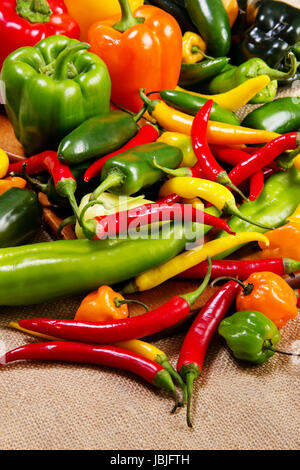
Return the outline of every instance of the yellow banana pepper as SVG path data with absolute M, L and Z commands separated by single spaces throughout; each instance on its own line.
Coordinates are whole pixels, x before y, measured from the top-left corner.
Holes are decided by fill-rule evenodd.
M 213 95 L 207 95 L 185 90 L 179 87 L 176 87 L 176 90 L 185 92 L 197 96 L 204 98 L 211 99 L 216 103 L 225 108 L 231 111 L 236 111 L 245 105 L 260 91 L 267 86 L 270 82 L 270 78 L 266 75 L 262 75 L 250 79 L 235 88 L 224 93 Z
M 212 257 L 236 246 L 254 241 L 259 241 L 265 243 L 268 247 L 269 239 L 262 234 L 255 232 L 243 232 L 235 235 L 231 235 L 219 239 L 213 240 L 201 246 L 195 247 L 197 248 L 185 252 L 179 255 L 160 266 L 150 270 L 136 277 L 134 281 L 126 286 L 123 292 L 128 293 L 149 290 L 161 284 L 169 279 L 194 266 L 200 263 L 209 257 Z

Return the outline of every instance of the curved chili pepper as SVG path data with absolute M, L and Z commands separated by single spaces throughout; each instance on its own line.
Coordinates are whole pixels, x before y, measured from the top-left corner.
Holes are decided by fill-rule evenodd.
M 204 104 L 195 117 L 193 123 L 191 133 L 191 137 L 194 151 L 205 177 L 220 184 L 226 185 L 241 195 L 245 200 L 246 198 L 236 186 L 232 182 L 226 171 L 218 164 L 210 150 L 207 140 L 207 127 L 210 114 L 213 104 L 213 100 L 209 100 Z
M 129 149 L 148 143 L 154 142 L 159 138 L 159 133 L 156 127 L 151 124 L 146 124 L 142 126 L 137 135 L 134 137 L 121 148 L 120 149 L 105 156 L 94 162 L 86 171 L 84 177 L 84 181 L 88 182 L 92 178 L 100 175 L 104 165 L 106 161 L 110 158 L 118 155 Z
M 207 286 L 209 281 L 209 271 L 204 280 L 198 289 L 187 294 L 172 297 L 168 302 L 152 311 L 146 313 L 142 315 L 125 319 L 105 322 L 77 322 L 73 320 L 34 319 L 20 320 L 18 323 L 20 327 L 33 331 L 55 337 L 71 340 L 95 343 L 112 343 L 145 337 L 154 334 L 175 324 L 189 315 L 192 306 L 203 292 Z
M 8 352 L 0 359 L 0 364 L 5 364 L 20 360 L 63 361 L 107 366 L 128 371 L 141 377 L 151 384 L 163 388 L 170 390 L 174 395 L 176 394 L 173 382 L 168 372 L 159 364 L 136 353 L 115 346 L 105 345 L 86 344 L 78 342 L 72 342 L 55 341 L 50 342 L 34 343 L 22 346 Z
M 247 179 L 260 169 L 268 165 L 282 153 L 288 150 L 296 150 L 300 143 L 300 133 L 292 132 L 281 136 L 273 140 L 255 154 L 251 156 L 246 160 L 240 163 L 233 168 L 229 174 L 229 176 L 234 185 L 238 185 Z
M 231 276 L 236 277 L 241 280 L 247 279 L 252 273 L 266 271 L 272 272 L 281 276 L 285 274 L 293 273 L 300 270 L 300 261 L 287 258 L 271 258 L 267 259 L 247 260 L 212 260 L 212 268 L 211 279 L 214 279 L 225 276 Z M 201 279 L 205 277 L 208 267 L 208 263 L 204 261 L 199 264 L 179 274 L 177 277 L 189 279 Z
M 53 151 L 45 151 L 38 154 L 32 156 L 23 160 L 21 160 L 15 163 L 10 164 L 8 169 L 8 173 L 14 173 L 16 172 L 21 173 L 23 170 L 23 165 L 26 164 L 26 173 L 29 175 L 33 175 L 38 174 L 43 172 L 47 169 L 45 165 L 45 158 L 49 156 L 50 157 L 57 153 Z
M 224 220 L 185 204 L 175 204 L 171 205 L 167 203 L 150 203 L 131 209 L 106 216 L 95 217 L 94 220 L 87 221 L 91 229 L 93 223 L 96 239 L 100 239 L 106 236 L 111 237 L 123 232 L 130 230 L 130 224 L 134 223 L 134 230 L 137 226 L 148 225 L 154 222 L 161 222 L 167 220 L 180 220 L 184 222 L 197 222 L 206 225 L 215 227 L 222 230 L 226 230 L 229 234 L 234 234 L 228 225 Z
M 175 193 L 174 193 L 167 196 L 160 198 L 155 202 L 159 203 L 172 204 L 179 202 L 181 199 L 181 197 Z
M 235 166 L 240 163 L 249 158 L 249 154 L 247 153 L 245 148 L 242 149 L 231 147 L 221 145 L 217 145 L 211 144 L 210 147 L 211 151 L 216 159 L 220 160 L 223 162 L 229 164 L 227 165 Z M 262 150 L 259 147 L 258 150 Z
M 186 176 L 198 178 L 205 178 L 204 173 L 201 166 L 199 162 L 196 163 L 194 167 L 190 168 L 186 167 L 181 167 L 176 169 L 172 169 L 165 167 L 162 166 L 158 164 L 155 157 L 153 157 L 153 165 L 168 175 L 176 177 L 184 177 Z
M 249 200 L 251 201 L 255 201 L 259 196 L 263 190 L 264 186 L 264 175 L 262 170 L 260 169 L 255 173 L 251 176 L 250 183 L 250 189 Z
M 219 324 L 224 317 L 234 301 L 239 289 L 234 281 L 230 281 L 219 289 L 209 300 L 201 310 L 187 333 L 180 351 L 177 365 L 177 369 L 181 376 L 186 381 L 188 398 L 187 407 L 187 422 L 189 427 L 192 427 L 190 416 L 191 402 L 193 383 L 200 375 L 202 371 L 203 363 L 206 353 L 208 347 L 214 334 L 217 329 Z

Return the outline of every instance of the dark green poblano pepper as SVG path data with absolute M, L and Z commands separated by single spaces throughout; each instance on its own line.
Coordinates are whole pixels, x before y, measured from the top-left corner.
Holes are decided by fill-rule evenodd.
M 229 317 L 224 319 L 220 324 L 218 330 L 219 334 L 226 340 L 228 346 L 236 358 L 256 364 L 264 364 L 269 358 L 273 356 L 276 351 L 275 347 L 281 338 L 281 334 L 274 323 L 262 313 L 255 311 L 240 311 Z

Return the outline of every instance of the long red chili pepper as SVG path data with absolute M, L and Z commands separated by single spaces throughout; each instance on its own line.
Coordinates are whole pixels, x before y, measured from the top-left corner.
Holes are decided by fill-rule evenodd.
M 262 168 L 269 165 L 274 159 L 287 150 L 294 150 L 300 145 L 300 134 L 295 132 L 286 134 L 274 139 L 261 149 L 255 155 L 250 155 L 248 159 L 236 165 L 229 174 L 231 181 L 236 185 L 238 185 Z
M 212 268 L 211 279 L 227 276 L 235 277 L 241 280 L 246 280 L 253 272 L 266 272 L 264 271 L 272 272 L 281 276 L 285 274 L 288 274 L 296 272 L 300 270 L 300 262 L 289 258 L 272 258 L 268 259 L 242 260 L 212 260 Z M 207 273 L 208 263 L 205 261 L 180 274 L 178 277 L 189 279 L 203 279 Z
M 226 146 L 212 144 L 210 147 L 211 151 L 216 159 L 228 164 L 229 165 L 234 166 L 245 160 L 249 158 L 249 154 L 245 151 L 245 149 L 234 148 Z
M 154 203 L 149 203 L 127 211 L 123 211 L 105 216 L 99 216 L 85 222 L 91 232 L 95 233 L 95 239 L 102 239 L 104 236 L 109 237 L 115 236 L 120 233 L 130 231 L 130 225 L 135 231 L 137 227 L 158 222 L 173 220 L 179 220 L 183 222 L 196 222 L 200 224 L 211 226 L 226 231 L 231 234 L 234 234 L 228 224 L 222 219 L 195 208 L 190 205 L 182 204 Z M 83 210 L 81 217 L 85 214 Z
M 135 353 L 115 346 L 88 344 L 77 342 L 72 342 L 55 341 L 51 342 L 47 342 L 27 344 L 10 351 L 5 354 L 0 360 L 0 364 L 4 365 L 11 362 L 21 360 L 63 361 L 107 366 L 124 370 L 131 372 L 141 377 L 151 384 L 170 390 L 175 395 L 175 388 L 169 373 L 159 364 Z
M 182 198 L 178 195 L 174 193 L 167 196 L 160 198 L 156 201 L 157 203 L 174 204 L 180 201 L 181 199 Z
M 151 335 L 169 327 L 177 323 L 190 314 L 192 306 L 203 292 L 208 284 L 210 276 L 210 270 L 208 270 L 204 280 L 198 289 L 190 293 L 184 295 L 172 297 L 168 302 L 152 311 L 146 313 L 142 315 L 119 320 L 100 322 L 80 322 L 72 320 L 34 319 L 29 319 L 21 320 L 17 323 L 23 328 L 48 335 L 53 337 L 98 344 L 105 343 L 113 343 L 126 340 L 142 338 Z
M 250 187 L 249 200 L 251 201 L 255 201 L 259 196 L 263 190 L 264 186 L 264 174 L 262 170 L 260 169 L 255 173 L 251 176 L 250 183 Z
M 212 296 L 201 310 L 194 321 L 187 334 L 182 345 L 179 356 L 177 366 L 178 371 L 186 382 L 188 398 L 187 407 L 187 422 L 189 427 L 192 427 L 190 415 L 193 384 L 195 380 L 199 377 L 202 371 L 203 363 L 207 349 L 216 330 L 219 324 L 226 314 L 231 305 L 234 301 L 240 287 L 237 288 L 237 283 L 230 281 L 223 286 Z
M 8 173 L 15 172 L 21 173 L 23 169 L 23 165 L 26 164 L 26 170 L 27 174 L 32 175 L 38 174 L 43 172 L 47 170 L 47 168 L 45 165 L 45 159 L 48 157 L 52 157 L 57 153 L 53 151 L 45 151 L 15 163 L 10 164 L 8 169 Z
M 121 148 L 116 151 L 109 154 L 101 158 L 93 163 L 86 171 L 83 179 L 87 182 L 92 178 L 98 176 L 101 172 L 104 165 L 107 160 L 126 151 L 130 149 L 144 144 L 153 142 L 157 140 L 159 136 L 159 132 L 156 127 L 150 124 L 145 124 L 139 131 L 137 135 L 128 142 Z
M 227 173 L 218 163 L 212 153 L 208 144 L 207 137 L 207 128 L 210 114 L 213 104 L 213 100 L 208 100 L 198 112 L 194 119 L 191 132 L 191 136 L 194 152 L 206 178 L 213 181 L 226 185 L 241 195 L 245 199 L 246 199 L 239 189 L 235 185 Z

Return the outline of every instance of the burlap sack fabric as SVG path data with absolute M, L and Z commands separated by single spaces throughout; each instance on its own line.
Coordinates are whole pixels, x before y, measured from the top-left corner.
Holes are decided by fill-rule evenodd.
M 263 366 L 246 366 L 234 360 L 220 337 L 216 334 L 205 361 L 203 375 L 196 384 L 192 409 L 194 429 L 187 428 L 185 420 L 185 410 L 181 410 L 174 415 L 170 415 L 172 401 L 168 395 L 153 388 L 129 373 L 91 366 L 79 366 L 75 364 L 22 362 L 5 367 L 0 372 L 0 449 L 89 449 L 138 450 L 241 449 L 299 449 L 299 381 L 300 359 L 276 355 Z M 81 297 L 25 308 L 1 308 L 0 325 L 0 348 L 2 352 L 35 340 L 8 328 L 9 321 L 35 316 L 43 317 L 72 318 Z M 154 308 L 176 293 L 183 293 L 194 288 L 197 283 L 172 281 L 139 297 Z M 300 351 L 300 318 L 288 323 L 282 330 L 281 350 Z M 175 366 L 183 335 L 179 335 L 155 343 L 169 355 L 171 361 Z M 285 90 L 280 94 L 300 96 L 300 86 L 291 90 Z M 211 289 L 202 296 L 198 305 L 202 305 L 215 290 Z M 36 237 L 38 241 L 51 240 L 45 232 Z M 246 107 L 241 113 L 246 114 L 250 108 Z M 10 294 L 14 296 L 14 285 Z M 134 313 L 142 313 L 137 308 Z

